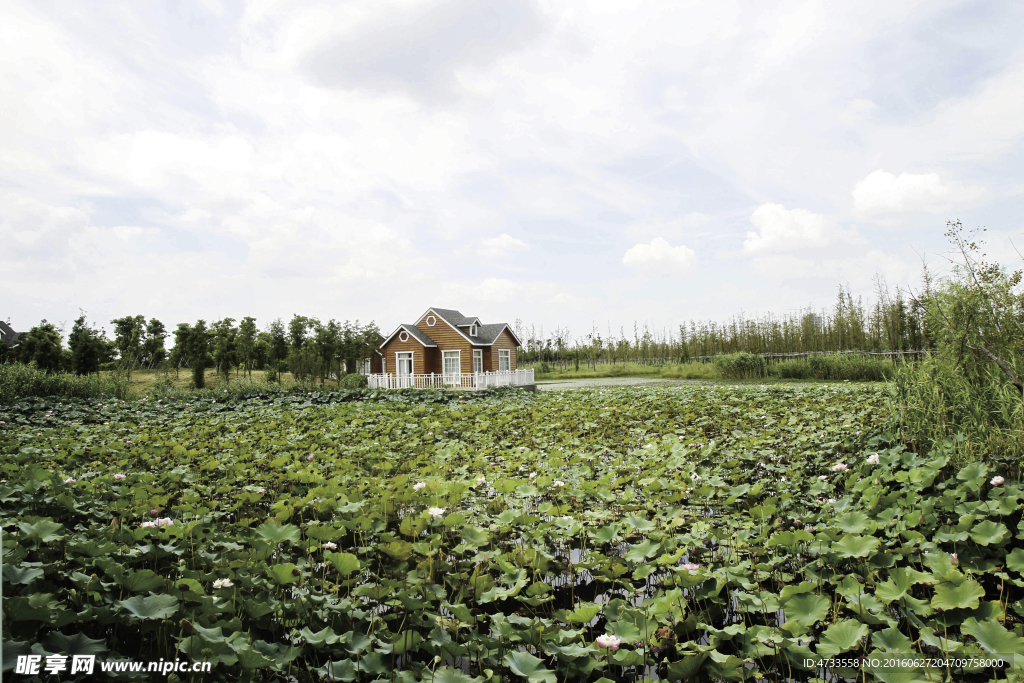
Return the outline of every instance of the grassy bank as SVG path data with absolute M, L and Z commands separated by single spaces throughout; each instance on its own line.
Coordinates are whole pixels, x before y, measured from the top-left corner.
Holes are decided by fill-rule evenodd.
M 770 363 L 759 355 L 742 353 L 717 356 L 712 363 L 695 362 L 649 365 L 630 363 L 599 365 L 595 368 L 570 369 L 562 371 L 543 363 L 533 366 L 537 381 L 617 377 L 637 377 L 715 381 L 747 379 L 883 381 L 892 378 L 896 364 L 885 359 L 855 355 L 822 355 Z

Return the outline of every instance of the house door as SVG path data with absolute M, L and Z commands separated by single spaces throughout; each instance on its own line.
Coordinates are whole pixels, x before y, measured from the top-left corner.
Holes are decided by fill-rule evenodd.
M 473 349 L 473 373 L 483 373 L 483 349 Z
M 411 388 L 413 385 L 413 352 L 396 352 L 397 384 L 396 388 Z
M 460 351 L 456 350 L 454 351 L 443 351 L 443 368 L 444 382 L 450 385 L 454 385 L 460 382 L 461 362 Z

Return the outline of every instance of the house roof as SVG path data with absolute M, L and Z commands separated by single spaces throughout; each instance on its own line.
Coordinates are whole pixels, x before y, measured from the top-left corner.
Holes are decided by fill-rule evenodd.
M 11 328 L 7 323 L 0 321 L 0 340 L 10 345 L 12 345 L 16 343 L 20 335 Z
M 413 325 L 401 324 L 378 346 L 382 347 L 396 335 L 401 331 L 405 331 L 425 347 L 437 347 L 437 344 L 427 335 L 422 331 Z
M 448 324 L 474 346 L 488 346 L 494 344 L 503 330 L 507 329 L 517 345 L 522 346 L 521 342 L 511 329 L 506 323 L 481 324 L 479 318 L 465 315 L 454 309 L 447 309 L 432 307 L 426 310 L 417 320 L 432 312 Z M 380 344 L 381 348 L 387 343 L 402 329 L 406 330 L 425 346 L 435 347 L 438 345 L 418 328 L 413 325 L 402 324 Z M 469 336 L 467 332 L 459 327 L 468 327 L 477 324 L 477 336 Z

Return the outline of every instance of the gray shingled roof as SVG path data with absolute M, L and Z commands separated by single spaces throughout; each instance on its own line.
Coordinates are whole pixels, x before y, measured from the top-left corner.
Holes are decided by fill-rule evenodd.
M 479 320 L 478 318 L 465 316 L 458 311 L 453 309 L 444 309 L 431 307 L 431 310 L 453 325 L 459 326 L 472 324 L 475 321 Z
M 479 325 L 477 331 L 476 343 L 483 344 L 492 344 L 498 336 L 507 326 L 505 323 L 495 323 L 493 324 Z
M 426 334 L 421 330 L 413 325 L 403 324 L 400 326 L 412 336 L 426 346 L 437 346 L 437 344 Z
M 16 343 L 20 335 L 11 328 L 7 323 L 0 321 L 0 340 L 1 340 L 9 345 L 12 345 Z

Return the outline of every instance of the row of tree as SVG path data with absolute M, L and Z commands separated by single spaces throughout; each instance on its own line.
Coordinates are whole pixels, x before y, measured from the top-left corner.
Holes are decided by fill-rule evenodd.
M 191 370 L 198 386 L 202 386 L 205 368 L 212 368 L 228 379 L 232 373 L 251 376 L 253 370 L 266 370 L 270 379 L 279 378 L 280 373 L 290 371 L 300 381 L 318 380 L 322 382 L 356 371 L 359 362 L 369 357 L 382 339 L 375 323 L 362 325 L 358 322 L 321 321 L 313 317 L 295 315 L 287 325 L 279 318 L 269 323 L 263 331 L 258 330 L 255 317 L 246 316 L 238 324 L 233 317 L 209 323 L 202 319 L 193 324 L 179 323 L 173 333 L 173 347 L 168 351 L 164 345 L 169 333 L 162 322 L 139 315 L 112 320 L 113 338 L 108 338 L 106 331 L 91 325 L 83 312 L 75 322 L 64 346 L 62 331 L 46 320 L 18 337 L 18 344 L 12 347 L 0 342 L 0 362 L 32 363 L 45 371 L 67 371 L 82 375 L 95 373 L 105 369 L 129 373 L 141 368 L 161 368 L 178 374 L 182 368 Z
M 641 364 L 684 362 L 696 358 L 736 352 L 765 353 L 837 352 L 855 350 L 875 352 L 921 350 L 933 347 L 929 323 L 920 299 L 899 288 L 891 292 L 882 279 L 877 278 L 875 299 L 867 303 L 863 297 L 854 297 L 848 287 L 840 287 L 832 309 L 807 309 L 787 315 L 768 314 L 754 318 L 738 315 L 724 321 L 690 321 L 672 329 L 653 330 L 646 324 L 634 324 L 631 336 L 621 327 L 617 335 L 609 328 L 605 335 L 595 328 L 585 335 L 574 337 L 567 328 L 559 327 L 546 336 L 543 328 L 527 327 L 519 319 L 514 330 L 524 344 L 519 357 L 523 363 L 549 363 L 565 367 L 569 365 L 631 362 Z

